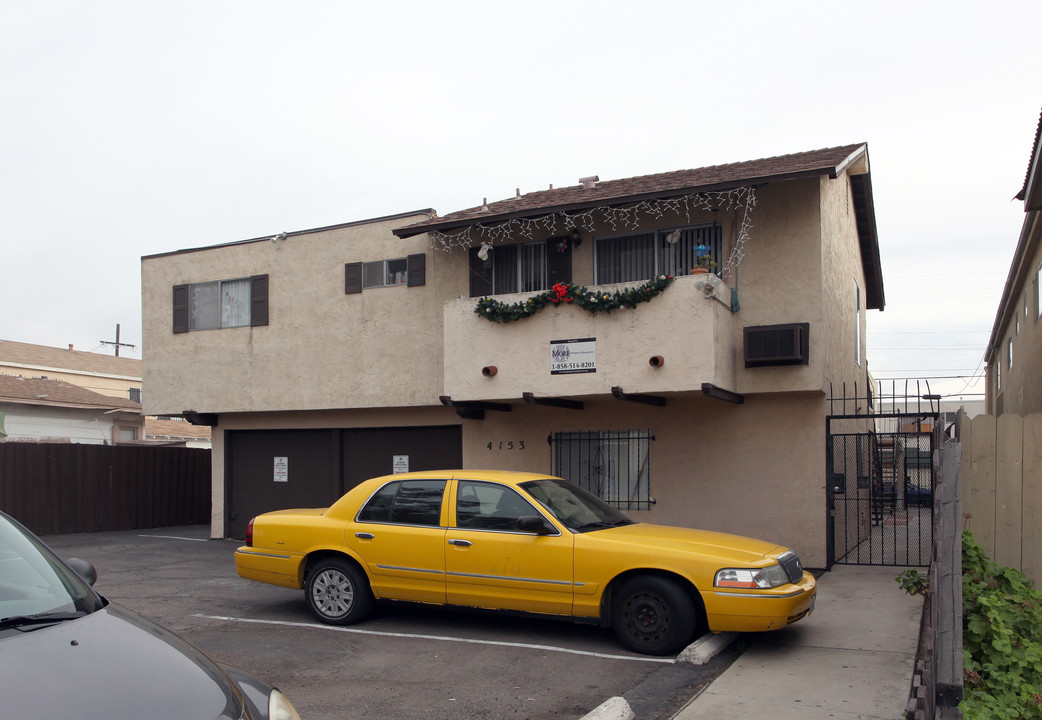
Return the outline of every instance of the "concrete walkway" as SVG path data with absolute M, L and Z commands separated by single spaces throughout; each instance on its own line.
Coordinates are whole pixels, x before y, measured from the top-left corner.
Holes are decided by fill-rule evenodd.
M 815 613 L 786 629 L 754 636 L 754 644 L 729 669 L 675 716 L 675 720 L 724 720 L 769 717 L 773 720 L 831 718 L 881 718 L 892 720 L 902 718 L 908 702 L 918 640 L 923 600 L 907 595 L 894 580 L 903 568 L 840 565 L 820 578 Z

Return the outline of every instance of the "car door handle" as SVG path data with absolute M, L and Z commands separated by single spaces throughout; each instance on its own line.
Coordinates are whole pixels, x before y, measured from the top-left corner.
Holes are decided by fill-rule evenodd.
M 449 539 L 448 542 L 449 544 L 458 546 L 467 547 L 471 546 L 472 544 L 469 540 L 455 539 Z
M 370 540 L 375 539 L 375 535 L 371 533 L 367 532 L 358 532 L 355 534 L 356 538 Z

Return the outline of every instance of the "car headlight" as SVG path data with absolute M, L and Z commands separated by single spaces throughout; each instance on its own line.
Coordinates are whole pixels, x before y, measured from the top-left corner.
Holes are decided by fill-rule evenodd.
M 776 564 L 762 568 L 731 568 L 723 569 L 717 572 L 714 581 L 714 586 L 718 587 L 756 589 L 770 589 L 788 583 L 789 579 L 784 569 L 780 565 Z
M 269 696 L 268 711 L 269 720 L 300 720 L 300 717 L 293 707 L 290 702 L 281 692 L 273 689 Z

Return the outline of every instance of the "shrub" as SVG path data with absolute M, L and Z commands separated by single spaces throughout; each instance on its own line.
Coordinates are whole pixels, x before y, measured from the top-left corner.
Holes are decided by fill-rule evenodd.
M 983 547 L 975 541 L 969 532 L 964 532 L 962 546 L 963 579 L 964 671 L 965 693 L 960 707 L 967 719 L 1042 719 L 1042 595 L 1032 587 L 1031 581 L 1021 571 L 997 565 L 989 559 Z

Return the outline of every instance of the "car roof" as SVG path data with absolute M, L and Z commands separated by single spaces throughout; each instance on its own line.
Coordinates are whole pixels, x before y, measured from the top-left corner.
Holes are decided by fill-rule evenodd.
M 381 476 L 364 482 L 369 483 L 380 484 L 393 480 L 437 479 L 478 480 L 497 482 L 514 485 L 533 480 L 545 479 L 553 476 L 545 474 L 528 472 L 482 469 L 447 469 L 443 470 L 421 471 Z

